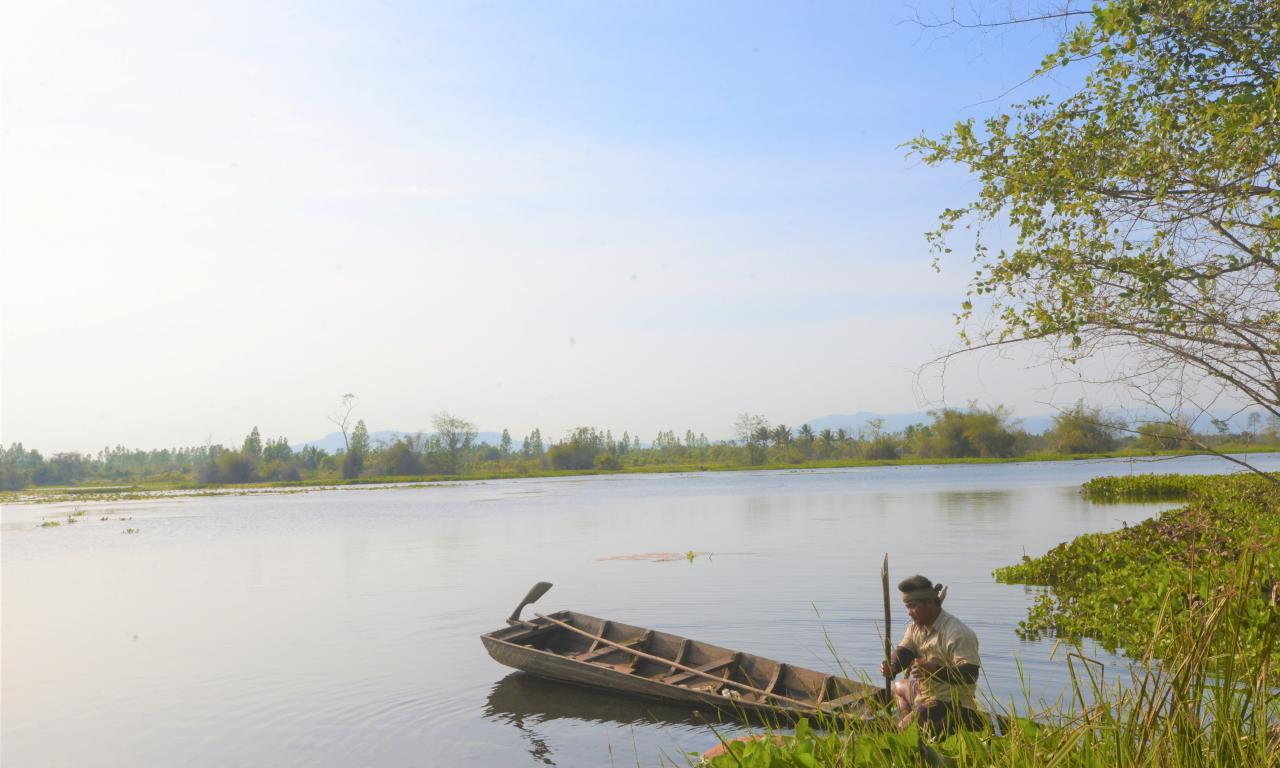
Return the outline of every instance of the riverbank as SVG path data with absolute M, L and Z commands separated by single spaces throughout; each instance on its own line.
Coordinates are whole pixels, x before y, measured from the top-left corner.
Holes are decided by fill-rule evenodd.
M 1199 766 L 1280 765 L 1280 699 L 1273 694 L 1280 677 L 1280 487 L 1259 476 L 1138 476 L 1100 478 L 1085 485 L 1086 496 L 1111 501 L 1184 498 L 1188 505 L 1119 531 L 1082 535 L 1038 557 L 995 571 L 998 581 L 1047 586 L 1017 630 L 1026 640 L 1052 635 L 1070 644 L 1083 637 L 1095 638 L 1104 648 L 1122 650 L 1135 660 L 1127 678 L 1107 685 L 1097 664 L 1079 654 L 1072 658 L 1072 697 L 1039 709 L 1028 700 L 1001 713 L 1016 724 L 1001 736 L 968 732 L 931 744 L 923 743 L 914 729 L 902 734 L 885 725 L 856 731 L 838 725 L 818 732 L 804 726 L 779 741 L 765 740 L 734 745 L 735 754 L 708 761 L 715 768 L 828 765 L 871 766 L 930 764 L 965 766 Z
M 679 474 L 441 484 L 423 487 L 153 500 L 4 507 L 5 653 L 19 663 L 5 668 L 4 763 L 93 765 L 98 754 L 126 755 L 135 764 L 163 763 L 201 737 L 203 763 L 326 761 L 395 763 L 405 755 L 431 754 L 439 765 L 608 765 L 607 743 L 617 764 L 653 766 L 717 744 L 708 726 L 686 709 L 511 676 L 485 653 L 475 636 L 498 627 L 535 580 L 555 582 L 539 611 L 576 610 L 834 673 L 841 670 L 824 640 L 828 632 L 847 673 L 874 675 L 881 654 L 879 566 L 887 547 L 896 579 L 918 570 L 948 581 L 959 614 L 983 618 L 984 687 L 1001 701 L 1021 700 L 1024 679 L 1036 701 L 1072 690 L 1062 651 L 1052 660 L 1053 640 L 1021 641 L 1012 631 L 1031 603 L 1025 589 L 995 583 L 989 571 L 1087 532 L 1113 530 L 1174 505 L 1103 506 L 1076 491 L 1091 476 L 1130 473 L 1128 460 L 783 472 Z M 646 551 L 749 551 L 752 555 L 655 562 L 611 557 Z M 1152 471 L 1229 472 L 1227 462 L 1203 457 L 1156 462 Z M 927 549 L 927 562 L 912 561 L 920 530 L 946 545 Z M 1280 470 L 1280 454 L 1256 458 L 1268 470 Z M 1101 652 L 1110 684 L 1119 660 Z M 63 525 L 39 529 L 42 515 Z
M 1242 598 L 1247 618 L 1240 638 L 1220 639 L 1245 658 L 1227 658 L 1225 648 L 1214 649 L 1224 662 L 1247 663 L 1263 650 L 1268 629 L 1280 620 L 1276 607 L 1280 583 L 1280 486 L 1259 476 L 1136 476 L 1098 479 L 1085 485 L 1085 495 L 1108 500 L 1183 498 L 1189 504 L 1138 524 L 1109 533 L 1087 534 L 1053 548 L 1045 555 L 994 571 L 998 581 L 1049 587 L 1038 599 L 1017 631 L 1025 640 L 1047 635 L 1072 639 L 1090 636 L 1109 650 L 1121 650 L 1134 658 L 1148 652 L 1164 658 L 1167 648 L 1151 646 L 1150 623 L 1162 615 L 1182 615 L 1202 607 L 1230 586 L 1246 578 L 1254 588 Z M 1280 650 L 1277 646 L 1266 661 L 1280 671 Z
M 794 471 L 874 467 L 975 465 L 1086 461 L 1108 459 L 1156 460 L 1184 456 L 1210 455 L 1196 451 L 1152 451 L 1125 450 L 1106 453 L 1086 454 L 1037 454 L 1008 458 L 904 458 L 889 460 L 834 460 L 788 463 L 716 465 L 704 464 L 660 464 L 629 466 L 619 469 L 554 470 L 550 469 L 400 476 L 366 476 L 357 478 L 319 477 L 293 481 L 269 481 L 246 483 L 207 483 L 152 481 L 107 484 L 96 482 L 90 485 L 33 487 L 18 491 L 0 492 L 0 504 L 26 504 L 141 500 L 156 496 L 179 497 L 214 495 L 245 495 L 255 493 L 293 493 L 355 487 L 402 487 L 425 486 L 462 482 L 532 478 L 564 478 L 609 475 L 721 472 Z M 1280 446 L 1250 446 L 1230 449 L 1232 454 L 1256 454 L 1280 452 Z

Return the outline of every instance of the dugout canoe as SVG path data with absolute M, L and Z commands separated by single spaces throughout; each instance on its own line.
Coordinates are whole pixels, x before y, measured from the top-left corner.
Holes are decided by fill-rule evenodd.
M 566 610 L 522 621 L 520 611 L 552 587 L 545 581 L 535 586 L 507 620 L 508 626 L 480 636 L 490 656 L 500 663 L 540 677 L 632 695 L 698 706 L 791 715 L 823 714 L 866 718 L 879 689 L 853 680 L 671 634 Z

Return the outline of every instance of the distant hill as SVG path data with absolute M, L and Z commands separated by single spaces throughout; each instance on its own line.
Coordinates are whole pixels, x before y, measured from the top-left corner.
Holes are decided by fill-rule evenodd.
M 295 452 L 307 446 L 312 446 L 332 453 L 343 450 L 345 446 L 342 432 L 333 432 L 321 438 L 291 446 Z M 418 434 L 417 431 L 380 430 L 369 434 L 372 444 L 384 443 L 388 444 L 404 436 Z M 497 446 L 501 439 L 501 432 L 478 432 L 476 443 L 486 443 Z M 512 438 L 517 448 L 523 438 L 513 435 Z M 431 430 L 421 430 L 422 434 L 427 435 L 431 434 Z

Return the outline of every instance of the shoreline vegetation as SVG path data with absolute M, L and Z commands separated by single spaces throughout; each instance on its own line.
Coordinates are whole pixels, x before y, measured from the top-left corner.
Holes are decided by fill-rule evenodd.
M 400 435 L 386 441 L 373 441 L 362 420 L 349 430 L 345 417 L 340 421 L 345 447 L 331 453 L 310 445 L 294 449 L 285 437 L 265 440 L 255 426 L 238 447 L 218 445 L 152 450 L 107 447 L 94 455 L 63 451 L 47 457 L 18 443 L 0 447 L 0 501 L 41 500 L 136 494 L 401 483 L 427 483 L 622 473 L 663 473 L 800 469 L 805 470 L 892 465 L 1047 461 L 1280 451 L 1280 417 L 1266 423 L 1255 413 L 1248 429 L 1231 433 L 1224 422 L 1215 423 L 1216 434 L 1195 434 L 1185 418 L 1131 425 L 1108 419 L 1101 411 L 1079 404 L 1058 414 L 1045 434 L 1027 434 L 1005 407 L 935 410 L 931 422 L 911 425 L 898 432 L 886 432 L 877 420 L 858 432 L 772 424 L 762 416 L 742 413 L 735 424 L 736 440 L 711 441 L 689 429 L 682 437 L 671 431 L 660 432 L 648 445 L 626 432 L 616 438 L 612 431 L 583 426 L 548 442 L 537 428 L 517 443 L 505 429 L 496 445 L 478 441 L 474 424 L 445 412 L 433 417 L 434 432 Z
M 1093 479 L 1081 488 L 1086 497 L 1100 501 L 1186 500 L 1187 504 L 1136 525 L 1107 533 L 1086 534 L 994 574 L 998 581 L 1046 587 L 1016 631 L 1024 638 L 1051 636 L 1070 647 L 1087 637 L 1134 660 L 1129 669 L 1107 681 L 1105 668 L 1076 649 L 1067 655 L 1071 688 L 1054 703 L 996 702 L 991 710 L 1009 722 L 1000 734 L 972 731 L 929 743 L 913 727 L 903 733 L 884 722 L 852 727 L 839 723 L 803 724 L 790 734 L 772 728 L 771 738 L 728 743 L 729 753 L 704 762 L 713 768 L 835 765 L 856 766 L 935 765 L 968 766 L 1280 766 L 1280 546 L 1280 492 L 1275 483 L 1256 475 L 1134 475 Z
M 513 471 L 476 471 L 445 474 L 394 476 L 367 475 L 355 478 L 321 476 L 296 480 L 262 480 L 239 483 L 207 483 L 160 480 L 135 481 L 112 484 L 99 482 L 82 485 L 29 486 L 21 490 L 0 491 L 0 503 L 17 504 L 135 500 L 161 495 L 169 497 L 263 493 L 292 493 L 343 488 L 432 486 L 451 483 L 534 478 L 565 478 L 636 474 L 674 474 L 707 472 L 792 471 L 828 470 L 873 467 L 974 465 L 1129 459 L 1135 463 L 1159 461 L 1179 457 L 1215 455 L 1195 450 L 1151 450 L 1131 449 L 1107 452 L 1074 454 L 1042 453 L 1003 458 L 992 457 L 865 459 L 813 461 L 793 463 L 747 464 L 656 464 L 627 466 L 619 469 L 520 469 Z M 1101 484 L 1118 478 L 1098 478 L 1083 487 L 1083 494 L 1096 501 L 1155 501 L 1185 499 L 1187 485 L 1204 476 L 1172 475 L 1128 476 L 1152 478 L 1140 489 L 1113 490 L 1119 486 Z M 1224 454 L 1280 453 L 1280 445 L 1223 446 Z

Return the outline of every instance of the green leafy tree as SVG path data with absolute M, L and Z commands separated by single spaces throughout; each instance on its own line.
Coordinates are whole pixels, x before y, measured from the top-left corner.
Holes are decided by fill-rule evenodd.
M 261 459 L 263 450 L 261 437 L 258 427 L 255 425 L 245 439 L 242 448 L 242 453 L 250 460 L 256 462 Z
M 196 477 L 198 483 L 205 484 L 219 482 L 217 459 L 218 455 L 225 449 L 220 445 L 205 445 L 196 465 Z M 99 453 L 100 462 L 103 454 Z
M 1082 86 L 1064 99 L 1039 96 L 983 121 L 963 120 L 944 136 L 916 138 L 909 146 L 928 164 L 957 164 L 973 173 L 979 182 L 976 200 L 946 210 L 929 238 L 939 259 L 952 252 L 962 227 L 977 231 L 972 253 L 978 268 L 959 316 L 963 323 L 977 311 L 990 311 L 984 335 L 965 340 L 972 344 L 998 344 L 1030 339 L 1044 340 L 1055 359 L 1070 362 L 1105 349 L 1113 358 L 1127 356 L 1125 381 L 1154 402 L 1224 395 L 1280 416 L 1280 264 L 1280 127 L 1277 80 L 1280 69 L 1280 3 L 1251 0 L 1112 0 L 1100 3 L 1049 54 L 1036 74 L 1046 78 L 1074 65 L 1090 67 Z M 1011 228 L 1013 247 L 993 250 L 981 234 L 988 223 Z
M 421 458 L 415 447 L 413 438 L 406 436 L 395 440 L 378 454 L 377 470 L 379 474 L 390 476 L 409 476 L 421 474 L 422 470 Z
M 470 449 L 478 433 L 474 424 L 466 420 L 446 412 L 440 412 L 432 416 L 432 424 L 443 446 L 447 456 L 447 472 L 454 474 L 458 472 L 460 465 L 460 460 L 464 452 Z
M 31 481 L 37 485 L 72 485 L 89 476 L 91 471 L 90 460 L 88 456 L 73 452 L 62 452 L 54 454 L 32 472 Z
M 1056 415 L 1052 426 L 1045 436 L 1050 446 L 1057 452 L 1070 454 L 1107 452 L 1114 450 L 1118 445 L 1118 435 L 1123 423 L 1107 418 L 1100 409 L 1087 407 L 1080 401 L 1075 406 Z
M 597 466 L 597 457 L 604 455 L 612 455 L 606 453 L 604 435 L 592 427 L 578 427 L 566 439 L 552 446 L 547 454 L 551 466 L 559 470 L 587 469 Z M 611 463 L 600 468 L 614 469 L 618 468 Z
M 511 455 L 513 442 L 510 434 L 508 430 L 504 428 L 501 434 L 499 446 L 500 455 L 505 458 Z
M 594 460 L 594 468 L 604 470 L 618 470 L 622 469 L 621 461 L 618 455 L 615 451 L 607 451 L 596 456 Z
M 1018 438 L 1009 429 L 1007 424 L 1008 412 L 1000 406 L 989 410 L 980 410 L 972 407 L 968 410 L 944 409 L 933 412 L 934 422 L 930 427 L 928 436 L 921 441 L 921 455 L 936 458 L 963 458 L 967 457 L 1004 458 L 1014 456 Z
M 668 454 L 679 454 L 682 446 L 679 440 L 671 430 L 660 431 L 655 438 L 651 447 L 652 450 Z
M 20 490 L 27 487 L 32 481 L 32 476 L 39 471 L 43 463 L 43 458 L 37 450 L 26 450 L 22 443 L 13 443 L 6 449 L 0 447 L 0 490 Z
M 243 451 L 233 451 L 227 450 L 220 452 L 216 459 L 217 475 L 214 482 L 225 483 L 247 483 L 256 480 L 257 466 L 255 461 Z
M 1150 450 L 1171 450 L 1190 447 L 1194 438 L 1190 426 L 1184 421 L 1177 419 L 1170 419 L 1140 425 L 1137 429 L 1139 447 Z
M 541 434 L 540 429 L 536 428 L 523 440 L 522 447 L 522 455 L 526 458 L 541 460 L 545 453 L 545 446 Z
M 268 440 L 262 449 L 262 459 L 267 462 L 279 461 L 280 462 L 289 462 L 295 457 L 286 437 L 281 437 L 275 440 Z
M 344 478 L 354 478 L 359 476 L 363 470 L 371 447 L 368 431 L 363 420 L 359 420 L 351 433 L 347 449 L 342 456 L 341 471 Z
M 303 447 L 296 455 L 296 460 L 299 466 L 313 472 L 318 470 L 321 466 L 326 458 L 331 458 L 325 450 L 309 445 Z
M 863 457 L 870 460 L 897 460 L 901 454 L 898 441 L 890 434 L 878 433 L 875 437 L 869 440 L 863 448 Z

